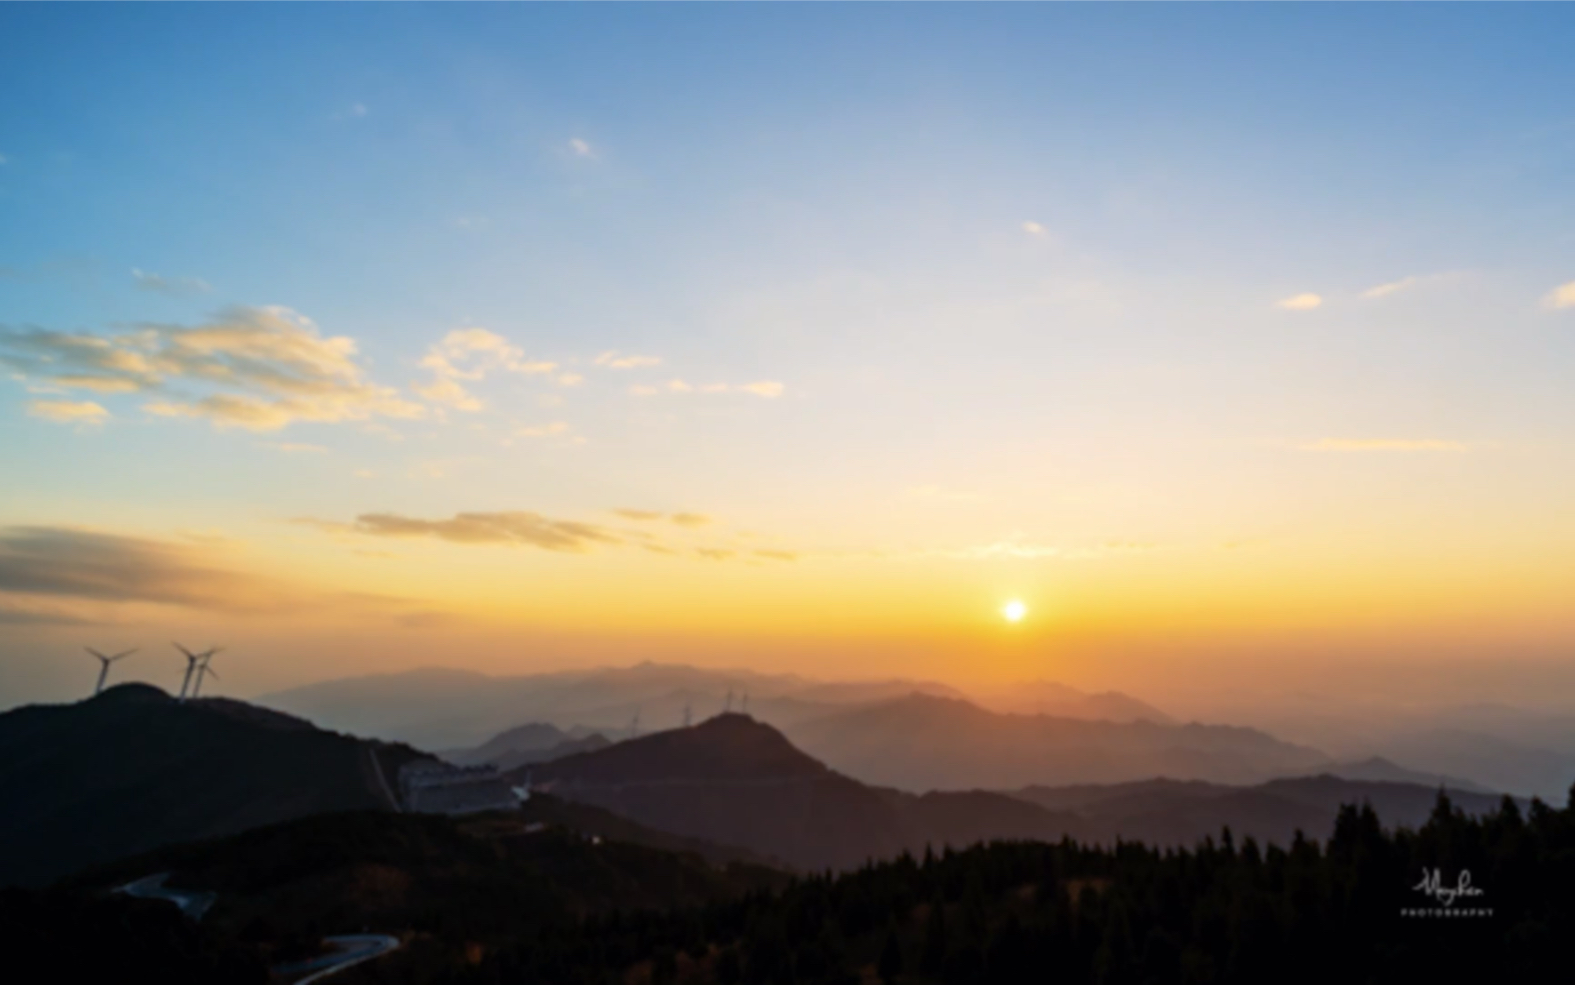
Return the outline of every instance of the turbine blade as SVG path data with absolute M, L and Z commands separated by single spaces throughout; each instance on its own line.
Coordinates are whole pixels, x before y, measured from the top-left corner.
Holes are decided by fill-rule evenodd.
M 118 660 L 127 657 L 139 651 L 135 648 L 130 650 L 124 651 L 109 658 L 112 661 Z
M 85 650 L 92 655 L 101 660 L 108 659 L 100 652 L 90 647 L 84 647 Z
M 196 659 L 196 656 L 189 650 L 180 644 L 172 642 L 172 645 L 190 659 Z

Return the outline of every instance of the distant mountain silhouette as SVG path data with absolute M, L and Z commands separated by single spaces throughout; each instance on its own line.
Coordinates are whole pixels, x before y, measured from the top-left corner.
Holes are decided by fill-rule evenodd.
M 612 742 L 600 733 L 579 728 L 566 732 L 545 723 L 532 723 L 504 731 L 476 748 L 443 751 L 439 756 L 449 762 L 461 765 L 491 764 L 505 770 L 524 765 L 555 760 L 570 755 L 606 747 Z
M 679 726 L 688 711 L 697 720 L 723 711 L 730 693 L 737 711 L 748 695 L 748 712 L 779 727 L 861 703 L 884 700 L 915 692 L 962 697 L 955 689 L 934 682 L 903 680 L 852 682 L 820 682 L 793 675 L 774 675 L 739 669 L 720 670 L 677 665 L 646 663 L 631 666 L 497 678 L 467 671 L 429 669 L 324 682 L 264 696 L 257 702 L 357 735 L 404 741 L 429 749 L 470 749 L 507 730 L 527 722 L 549 724 L 573 734 L 577 725 L 616 740 L 627 736 L 637 715 L 646 732 Z
M 1087 693 L 1060 683 L 1040 680 L 1021 682 L 1005 687 L 976 691 L 977 703 L 993 711 L 1020 714 L 1040 714 L 1054 717 L 1096 721 L 1126 722 L 1145 721 L 1171 725 L 1175 719 L 1151 705 L 1119 692 Z
M 1484 785 L 1522 795 L 1540 795 L 1547 799 L 1563 799 L 1575 774 L 1575 755 L 1529 746 L 1482 732 L 1455 728 L 1434 728 L 1390 736 L 1376 744 L 1383 755 L 1427 772 L 1464 777 Z
M 1316 772 L 1350 780 L 1418 784 L 1433 788 L 1444 787 L 1452 791 L 1487 794 L 1494 794 L 1496 791 L 1467 779 L 1409 769 L 1382 757 L 1371 757 L 1365 760 L 1333 764 Z
M 994 713 L 964 701 L 924 695 L 912 695 L 892 701 L 846 710 L 787 726 L 785 731 L 796 745 L 837 769 L 866 782 L 916 791 L 938 789 L 1009 788 L 1033 784 L 1108 783 L 1158 776 L 1247 784 L 1275 776 L 1308 772 L 1330 762 L 1318 751 L 1285 743 L 1257 730 L 1217 725 L 1164 725 L 1145 721 L 1125 723 Z
M 1111 785 L 1039 786 L 1013 791 L 1013 795 L 1044 808 L 1077 816 L 1095 839 L 1108 843 L 1118 837 L 1158 845 L 1193 846 L 1205 836 L 1218 836 L 1227 825 L 1237 837 L 1249 836 L 1287 846 L 1299 829 L 1309 838 L 1327 839 L 1341 805 L 1370 803 L 1385 827 L 1419 827 L 1430 816 L 1440 788 L 1408 783 L 1371 782 L 1321 775 L 1309 777 L 1279 779 L 1248 787 L 1158 779 Z M 1484 814 L 1500 806 L 1502 796 L 1450 790 L 1450 799 L 1467 813 Z
M 399 765 L 422 754 L 408 748 L 367 742 L 321 730 L 300 719 L 226 699 L 203 699 L 180 703 L 155 687 L 125 683 L 76 704 L 26 706 L 0 716 L 0 883 L 42 884 L 81 867 L 166 844 L 228 834 L 256 826 L 322 812 L 390 807 L 377 768 L 391 780 Z
M 801 869 L 849 868 L 870 860 L 948 843 L 961 845 L 994 838 L 1056 838 L 1079 827 L 1075 819 L 1062 818 L 999 794 L 979 792 L 918 796 L 873 788 L 835 772 L 794 747 L 780 732 L 745 715 L 728 713 L 694 726 L 621 742 L 606 749 L 531 767 L 535 782 L 558 797 L 597 805 L 654 828 L 748 849 Z

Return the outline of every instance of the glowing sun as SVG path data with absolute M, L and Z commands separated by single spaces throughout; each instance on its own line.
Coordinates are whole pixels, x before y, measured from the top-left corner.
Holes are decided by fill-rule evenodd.
M 1020 600 L 1014 599 L 1009 601 L 1002 607 L 1001 614 L 1008 622 L 1016 623 L 1023 619 L 1027 612 L 1027 606 Z

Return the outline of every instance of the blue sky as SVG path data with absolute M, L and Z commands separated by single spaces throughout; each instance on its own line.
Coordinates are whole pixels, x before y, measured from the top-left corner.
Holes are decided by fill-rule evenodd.
M 988 614 L 1001 592 L 1037 593 L 1094 637 L 1123 590 L 1150 601 L 1155 626 L 1202 608 L 1214 633 L 1239 625 L 1306 626 L 1292 596 L 1321 599 L 1317 626 L 1367 624 L 1335 587 L 1352 571 L 1386 571 L 1418 648 L 1426 616 L 1481 598 L 1472 626 L 1568 628 L 1542 606 L 1572 536 L 1563 484 L 1575 477 L 1575 399 L 1567 395 L 1575 309 L 1549 300 L 1575 279 L 1574 13 L 1562 6 L 10 6 L 0 15 L 0 319 L 17 379 L 0 381 L 0 526 L 82 530 L 188 546 L 197 534 L 250 547 L 204 564 L 317 572 L 325 586 L 433 598 L 418 571 L 453 564 L 457 580 L 557 577 L 584 560 L 513 549 L 387 561 L 388 571 L 352 571 L 294 520 L 349 524 L 370 511 L 429 519 L 521 509 L 588 523 L 616 508 L 697 513 L 797 558 L 804 583 L 887 585 L 863 604 L 894 635 L 940 632 L 923 619 L 904 624 L 891 599 L 913 590 Z M 353 339 L 354 352 L 313 380 L 340 402 L 238 424 L 201 398 L 280 393 L 260 375 L 231 394 L 213 362 L 87 394 L 53 381 L 18 332 L 127 340 L 150 325 L 167 340 L 215 324 L 275 340 Z M 19 592 L 13 607 L 48 641 L 56 615 L 147 628 L 203 610 L 191 597 L 128 600 L 154 609 L 76 611 L 69 592 Z M 1485 556 L 1530 603 L 1509 607 L 1463 573 Z M 1264 569 L 1221 567 L 1218 544 L 1280 544 Z M 642 569 L 584 574 L 587 598 L 625 580 L 669 577 Z M 770 579 L 757 586 L 760 605 L 788 590 Z M 1243 602 L 1265 579 L 1273 598 Z

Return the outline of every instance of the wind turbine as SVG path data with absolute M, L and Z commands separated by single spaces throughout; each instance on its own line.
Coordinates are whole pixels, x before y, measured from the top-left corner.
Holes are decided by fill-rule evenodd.
M 692 707 L 687 701 L 683 713 L 683 727 L 687 728 L 691 726 L 692 720 Z
M 209 651 L 201 654 L 194 653 L 178 643 L 171 644 L 187 657 L 187 665 L 179 696 L 182 701 L 186 699 L 195 673 L 200 678 L 198 671 L 199 666 L 205 663 L 215 653 L 219 651 L 211 646 Z M 192 697 L 196 691 L 192 688 Z
M 639 733 L 640 712 L 638 708 L 634 712 L 630 727 L 630 738 L 638 737 Z
M 83 648 L 101 662 L 101 669 L 94 692 L 95 696 L 103 690 L 110 664 L 138 651 L 134 649 L 122 652 L 111 656 L 107 656 L 90 647 Z
M 201 685 L 205 677 L 211 675 L 216 679 L 220 678 L 217 672 L 211 669 L 210 664 L 212 657 L 219 652 L 222 652 L 221 648 L 211 647 L 207 652 L 201 655 L 201 660 L 197 667 L 197 674 L 191 692 L 191 698 L 197 698 Z

